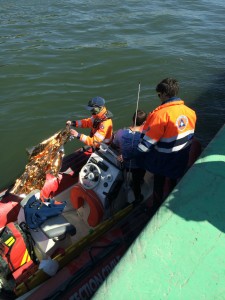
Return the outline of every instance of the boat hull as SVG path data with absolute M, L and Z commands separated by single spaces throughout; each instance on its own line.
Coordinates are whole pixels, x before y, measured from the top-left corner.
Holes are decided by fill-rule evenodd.
M 48 237 L 46 232 L 39 228 L 35 231 L 29 230 L 35 245 L 36 255 L 39 262 L 50 259 L 58 264 L 58 271 L 51 275 L 33 261 L 23 265 L 13 273 L 9 282 L 13 281 L 13 295 L 19 299 L 46 299 L 77 299 L 90 299 L 95 292 L 151 218 L 154 212 L 152 192 L 153 184 L 153 174 L 146 172 L 142 186 L 142 192 L 145 199 L 138 205 L 134 204 L 134 195 L 131 187 L 125 184 L 123 171 L 121 167 L 117 165 L 117 155 L 107 148 L 94 152 L 90 150 L 86 151 L 79 149 L 63 159 L 62 167 L 58 177 L 47 175 L 45 184 L 40 192 L 40 201 L 45 201 L 49 198 L 61 203 L 66 200 L 67 205 L 62 217 L 76 227 L 75 235 L 71 236 L 66 233 L 65 239 Z M 12 194 L 10 189 L 1 193 L 0 211 L 2 215 L 0 227 L 3 227 L 10 222 L 26 223 L 24 205 L 24 200 L 30 198 Z M 96 208 L 97 204 L 102 208 L 102 214 L 96 217 L 97 212 Z M 196 151 L 191 150 L 193 155 L 198 156 L 199 145 L 197 144 Z M 96 205 L 92 203 L 92 194 L 96 196 Z M 6 281 L 4 288 L 10 289 Z M 190 166 L 194 161 L 193 156 L 190 160 Z M 83 189 L 82 196 L 78 191 Z M 56 224 L 60 225 L 56 217 Z M 0 296 L 4 299 L 4 293 Z

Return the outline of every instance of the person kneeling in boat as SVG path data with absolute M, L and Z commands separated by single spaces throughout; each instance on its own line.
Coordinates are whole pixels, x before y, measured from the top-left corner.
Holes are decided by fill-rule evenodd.
M 71 135 L 75 137 L 88 146 L 95 148 L 99 148 L 101 143 L 104 143 L 108 145 L 112 142 L 113 136 L 113 131 L 112 114 L 105 106 L 105 99 L 98 96 L 91 99 L 86 107 L 86 109 L 90 111 L 92 115 L 90 118 L 80 120 L 72 121 L 68 120 L 66 123 L 67 125 L 80 128 L 92 128 L 89 136 L 80 133 L 79 134 L 77 130 L 73 129 L 70 130 Z
M 142 130 L 148 114 L 141 110 L 137 110 L 137 113 L 135 112 L 132 119 L 132 125 L 128 128 L 120 129 L 115 133 L 113 141 L 112 147 L 116 148 L 121 155 L 119 155 L 118 160 L 124 163 L 125 169 L 126 167 L 126 172 L 130 172 L 132 176 L 132 188 L 134 193 L 135 199 L 135 204 L 143 200 L 143 196 L 141 193 L 141 186 L 145 174 L 145 170 L 138 167 L 137 163 L 135 158 L 130 158 L 135 154 L 133 153 L 139 142 Z

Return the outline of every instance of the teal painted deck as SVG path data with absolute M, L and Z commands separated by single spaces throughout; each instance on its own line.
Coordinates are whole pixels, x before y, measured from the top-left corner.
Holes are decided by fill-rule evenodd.
M 214 299 L 219 300 L 225 299 L 225 179 L 225 125 L 224 125 L 193 166 L 187 173 L 166 200 L 162 206 L 133 244 L 111 274 L 92 299 L 97 300 L 118 300 L 147 299 L 159 300 L 163 299 L 180 300 L 210 300 Z

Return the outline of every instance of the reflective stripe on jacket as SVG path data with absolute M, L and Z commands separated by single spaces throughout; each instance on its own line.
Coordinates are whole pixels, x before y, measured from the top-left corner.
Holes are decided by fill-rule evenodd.
M 76 121 L 76 127 L 85 128 L 91 128 L 91 131 L 90 136 L 84 135 L 86 134 L 81 134 L 80 139 L 83 142 L 87 145 L 97 147 L 103 142 L 103 143 L 110 144 L 112 140 L 113 128 L 112 119 L 107 116 L 107 111 L 105 107 L 104 107 L 100 113 L 96 115 L 92 115 L 91 118 L 84 119 Z
M 159 152 L 166 153 L 172 153 L 177 152 L 189 146 L 193 137 L 195 128 L 196 119 L 196 115 L 194 111 L 185 105 L 184 106 L 184 101 L 179 98 L 171 98 L 158 107 L 151 113 L 149 114 L 144 126 L 143 130 L 142 139 L 138 146 L 138 150 L 144 152 L 148 152 L 152 148 Z

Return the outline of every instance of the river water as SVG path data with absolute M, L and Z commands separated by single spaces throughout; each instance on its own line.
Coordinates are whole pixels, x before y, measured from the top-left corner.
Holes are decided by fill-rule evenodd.
M 225 0 L 165 0 L 138 1 L 130 0 L 119 1 L 91 0 L 82 1 L 76 0 L 55 1 L 49 0 L 36 0 L 24 1 L 0 0 L 0 142 L 0 188 L 5 187 L 18 177 L 24 170 L 27 160 L 25 149 L 37 144 L 64 127 L 67 120 L 88 117 L 88 112 L 83 108 L 91 97 L 98 95 L 106 99 L 108 108 L 114 115 L 114 130 L 130 124 L 132 115 L 135 110 L 138 97 L 138 85 L 141 84 L 139 107 L 148 112 L 160 104 L 155 92 L 156 84 L 166 77 L 176 77 L 180 83 L 180 97 L 197 112 L 198 120 L 196 134 L 205 147 L 224 123 L 225 107 L 225 17 Z M 66 154 L 81 145 L 80 141 L 73 141 L 66 145 Z

